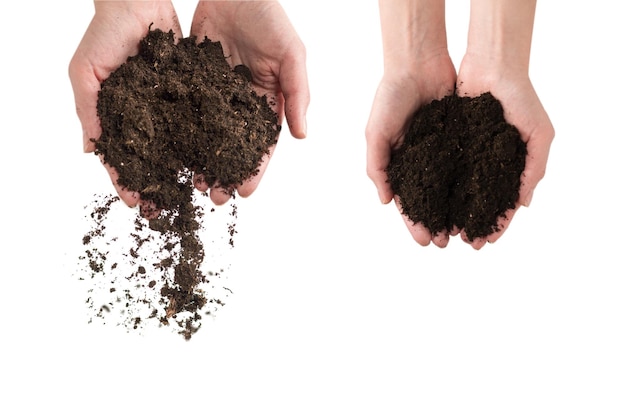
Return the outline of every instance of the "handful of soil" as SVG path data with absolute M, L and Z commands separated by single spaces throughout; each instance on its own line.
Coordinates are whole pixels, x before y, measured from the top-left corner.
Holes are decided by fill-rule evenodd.
M 519 196 L 520 178 L 525 166 L 527 148 L 516 127 L 506 122 L 501 104 L 491 93 L 486 93 L 473 98 L 451 95 L 421 107 L 412 118 L 401 147 L 394 152 L 387 168 L 388 179 L 395 194 L 399 196 L 403 212 L 413 223 L 421 223 L 433 234 L 457 227 L 464 230 L 469 240 L 487 236 L 499 230 L 499 219 L 505 216 L 506 210 L 515 208 Z
M 261 159 L 276 142 L 280 128 L 277 116 L 267 103 L 266 97 L 260 97 L 250 88 L 251 74 L 245 66 L 239 66 L 232 70 L 226 60 L 220 43 L 206 39 L 198 44 L 195 37 L 186 38 L 175 44 L 173 31 L 167 32 L 152 29 L 140 43 L 138 55 L 130 58 L 103 82 L 99 93 L 98 110 L 103 133 L 96 143 L 96 153 L 102 155 L 105 161 L 117 170 L 121 186 L 141 193 L 142 199 L 153 202 L 159 209 L 176 210 L 189 201 L 193 173 L 211 185 L 228 189 L 240 184 L 257 173 Z
M 198 43 L 195 37 L 185 38 L 175 43 L 173 31 L 150 30 L 140 43 L 138 55 L 129 58 L 102 83 L 97 108 L 103 135 L 95 142 L 96 153 L 119 173 L 119 186 L 140 193 L 142 200 L 153 202 L 160 216 L 149 221 L 149 227 L 162 233 L 167 243 L 164 248 L 177 248 L 175 257 L 169 256 L 163 260 L 174 272 L 173 280 L 156 279 L 166 305 L 162 323 L 182 312 L 196 313 L 208 302 L 197 286 L 208 279 L 199 268 L 204 258 L 203 246 L 197 235 L 202 211 L 193 201 L 194 183 L 200 179 L 215 187 L 231 190 L 257 173 L 261 160 L 276 142 L 280 129 L 277 115 L 269 105 L 266 97 L 257 95 L 251 87 L 251 74 L 248 68 L 240 65 L 232 69 L 226 60 L 220 43 L 205 39 Z M 188 326 L 184 334 L 187 339 L 197 327 Z

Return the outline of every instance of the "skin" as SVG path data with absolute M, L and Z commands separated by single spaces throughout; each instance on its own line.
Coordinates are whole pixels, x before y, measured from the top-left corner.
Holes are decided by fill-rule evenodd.
M 467 49 L 457 76 L 448 56 L 445 35 L 444 0 L 380 0 L 385 71 L 377 91 L 366 130 L 367 150 L 367 172 L 377 188 L 381 202 L 385 204 L 394 199 L 400 211 L 398 200 L 389 186 L 384 169 L 388 164 L 391 152 L 401 143 L 406 121 L 419 106 L 453 92 L 455 85 L 457 94 L 472 98 L 490 90 L 502 103 L 507 121 L 517 127 L 528 148 L 526 167 L 521 177 L 520 197 L 514 209 L 509 211 L 501 222 L 499 231 L 483 238 L 470 242 L 463 231 L 446 231 L 433 236 L 423 225 L 415 224 L 403 215 L 407 227 L 416 242 L 425 246 L 432 242 L 441 249 L 449 243 L 449 236 L 460 233 L 462 239 L 476 249 L 497 241 L 506 230 L 519 206 L 529 206 L 535 188 L 545 173 L 550 145 L 554 137 L 554 129 L 533 87 L 528 75 L 530 49 L 536 1 L 527 0 L 472 0 Z
M 305 49 L 282 8 L 276 1 L 221 1 L 200 1 L 193 17 L 191 34 L 203 39 L 205 35 L 214 41 L 221 41 L 232 66 L 243 63 L 251 68 L 255 89 L 261 94 L 267 94 L 272 101 L 281 121 L 286 118 L 292 136 L 303 139 L 306 135 L 306 112 L 310 99 L 305 62 L 306 58 Z M 139 41 L 146 35 L 151 24 L 152 29 L 173 30 L 178 40 L 183 36 L 173 4 L 169 1 L 95 1 L 94 16 L 70 62 L 69 75 L 74 93 L 77 114 L 83 128 L 83 147 L 85 152 L 93 152 L 95 148 L 93 140 L 101 136 L 101 128 L 96 109 L 97 97 L 101 82 L 130 56 L 137 54 Z M 118 175 L 112 167 L 104 165 L 118 194 L 129 207 L 140 205 L 143 217 L 157 217 L 159 212 L 150 202 L 143 201 L 138 193 L 124 189 L 117 184 Z M 221 185 L 209 185 L 197 178 L 196 187 L 202 191 L 210 190 L 211 199 L 217 204 L 223 204 L 231 197 L 233 190 L 223 189 Z M 269 160 L 269 155 L 263 162 L 258 175 L 235 189 L 242 196 L 247 197 L 257 188 Z

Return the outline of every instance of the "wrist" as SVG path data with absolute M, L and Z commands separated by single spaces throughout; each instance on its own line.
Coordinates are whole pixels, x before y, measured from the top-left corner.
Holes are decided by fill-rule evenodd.
M 439 71 L 443 68 L 454 68 L 447 47 L 443 46 L 437 48 L 433 46 L 429 49 L 410 50 L 402 54 L 398 53 L 384 54 L 384 73 L 385 77 L 398 80 L 417 79 L 434 76 L 436 79 Z
M 123 16 L 125 17 L 129 15 L 136 16 L 154 16 L 164 9 L 169 10 L 173 8 L 171 0 L 157 0 L 125 1 L 94 0 L 95 12 L 96 14 L 116 16 Z
M 535 8 L 535 0 L 520 1 L 516 0 L 472 0 L 471 7 L 466 59 L 485 69 L 495 69 L 516 74 L 528 74 L 530 51 Z
M 468 49 L 462 59 L 459 70 L 459 78 L 464 80 L 471 79 L 487 81 L 487 80 L 494 81 L 503 79 L 510 80 L 521 80 L 529 78 L 529 71 L 527 62 L 519 62 L 508 58 L 506 54 L 483 53 L 479 51 L 472 51 Z
M 445 22 L 445 4 L 443 0 L 416 0 L 397 2 L 393 2 L 389 0 L 380 0 L 379 4 L 382 34 L 385 72 L 403 67 L 409 69 L 418 69 L 425 63 L 442 56 L 448 57 L 447 40 Z

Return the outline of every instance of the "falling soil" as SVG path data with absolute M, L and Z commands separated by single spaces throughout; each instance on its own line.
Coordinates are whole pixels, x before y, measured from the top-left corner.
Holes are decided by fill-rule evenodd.
M 464 230 L 469 242 L 500 230 L 500 221 L 509 209 L 515 208 L 519 197 L 520 178 L 524 169 L 527 152 L 526 145 L 515 127 L 506 122 L 500 102 L 490 92 L 474 98 L 451 95 L 421 107 L 412 118 L 402 144 L 393 154 L 387 169 L 388 178 L 392 188 L 399 198 L 403 213 L 414 223 L 421 223 L 433 234 L 452 230 L 454 226 Z
M 139 192 L 142 200 L 153 204 L 142 206 L 143 215 L 151 220 L 145 225 L 161 234 L 162 244 L 159 249 L 168 254 L 156 264 L 163 270 L 173 271 L 173 280 L 168 280 L 166 276 L 144 277 L 148 286 L 159 290 L 159 300 L 151 303 L 165 304 L 165 314 L 158 319 L 163 324 L 183 313 L 192 314 L 186 323 L 179 323 L 187 340 L 198 329 L 199 313 L 207 303 L 207 298 L 199 289 L 199 285 L 209 280 L 201 267 L 205 256 L 203 244 L 198 235 L 202 220 L 202 207 L 194 202 L 194 186 L 201 182 L 227 190 L 233 197 L 235 187 L 256 174 L 262 159 L 276 142 L 280 128 L 278 118 L 265 97 L 257 95 L 252 89 L 250 69 L 241 65 L 231 69 L 224 55 L 221 45 L 206 38 L 199 43 L 195 37 L 185 38 L 176 43 L 173 32 L 151 30 L 140 43 L 138 55 L 129 58 L 102 83 L 97 108 L 103 135 L 95 142 L 96 153 L 119 174 L 118 184 L 126 189 Z M 91 215 L 97 219 L 105 215 L 112 202 L 106 199 Z M 98 222 L 84 240 L 86 246 L 90 243 L 90 236 L 103 234 Z M 94 271 L 102 267 L 94 253 L 86 256 L 96 261 L 92 264 Z M 137 234 L 134 250 L 143 247 L 143 239 Z M 235 232 L 234 223 L 228 226 L 231 237 Z M 144 228 L 144 224 L 138 221 L 137 230 Z M 136 274 L 146 276 L 141 268 Z
M 170 231 L 162 232 L 150 228 L 149 222 L 136 211 L 130 211 L 118 197 L 110 194 L 99 194 L 86 206 L 85 226 L 87 230 L 82 239 L 82 253 L 79 257 L 79 278 L 86 287 L 87 296 L 86 301 L 89 322 L 98 322 L 126 327 L 130 331 L 140 332 L 149 325 L 166 326 L 188 339 L 200 328 L 203 318 L 216 315 L 232 293 L 228 282 L 229 256 L 234 248 L 234 239 L 238 208 L 233 200 L 228 206 L 212 207 L 207 213 L 198 213 L 198 219 L 202 226 L 198 231 L 206 255 L 201 262 L 198 256 L 195 261 L 199 268 L 198 281 L 192 290 L 187 309 L 173 309 L 182 299 L 172 299 L 169 289 L 178 288 L 177 266 L 187 257 L 183 252 L 183 243 L 179 234 Z M 200 208 L 207 199 L 206 195 L 196 192 L 194 198 Z

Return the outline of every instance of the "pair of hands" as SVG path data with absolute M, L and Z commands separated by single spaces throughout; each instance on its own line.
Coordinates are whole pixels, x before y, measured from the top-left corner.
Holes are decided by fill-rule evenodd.
M 253 86 L 259 95 L 267 95 L 274 110 L 279 116 L 279 123 L 286 119 L 291 135 L 296 138 L 304 138 L 306 134 L 306 112 L 310 99 L 305 60 L 305 48 L 279 3 L 274 1 L 260 2 L 227 2 L 199 1 L 192 20 L 191 35 L 201 40 L 206 36 L 213 41 L 220 41 L 232 67 L 242 63 L 251 69 L 253 80 Z M 166 31 L 172 30 L 179 40 L 183 35 L 174 6 L 170 1 L 152 1 L 148 2 L 128 1 L 96 1 L 94 16 L 70 63 L 69 74 L 75 98 L 76 110 L 82 126 L 84 151 L 93 152 L 95 148 L 93 141 L 101 136 L 100 122 L 97 113 L 97 101 L 101 83 L 130 56 L 137 54 L 139 41 L 146 35 L 149 27 Z M 141 200 L 139 193 L 121 188 L 117 183 L 118 174 L 111 166 L 104 165 L 121 199 L 130 207 L 151 205 Z M 244 197 L 251 194 L 257 187 L 271 156 L 272 149 L 262 162 L 257 175 L 237 187 L 237 193 Z M 199 182 L 196 186 L 200 191 L 208 191 L 213 203 L 220 204 L 228 202 L 232 191 Z
M 404 66 L 392 66 L 379 85 L 366 131 L 367 147 L 367 173 L 374 183 L 382 202 L 398 201 L 388 183 L 385 171 L 392 151 L 402 142 L 406 121 L 422 105 L 456 91 L 459 95 L 477 96 L 488 90 L 501 101 L 508 121 L 517 127 L 528 147 L 526 167 L 521 180 L 520 198 L 515 209 L 506 214 L 499 231 L 483 239 L 476 239 L 470 244 L 478 250 L 488 242 L 494 242 L 503 234 L 519 205 L 529 206 L 534 188 L 544 175 L 551 142 L 554 136 L 554 129 L 533 88 L 526 70 L 501 62 L 494 64 L 471 54 L 466 55 L 457 74 L 446 48 L 439 47 Z M 269 96 L 281 123 L 285 117 L 292 136 L 303 139 L 306 135 L 306 112 L 310 98 L 305 61 L 305 48 L 280 5 L 276 1 L 258 2 L 227 2 L 199 1 L 192 20 L 191 36 L 220 41 L 232 67 L 241 63 L 250 68 L 257 93 Z M 130 56 L 138 53 L 138 44 L 150 26 L 166 31 L 173 30 L 176 37 L 181 38 L 183 33 L 171 1 L 136 2 L 132 1 L 107 2 L 95 1 L 96 13 L 70 63 L 69 73 L 75 97 L 76 108 L 83 130 L 84 152 L 94 152 L 93 140 L 100 137 L 101 130 L 96 108 L 100 84 Z M 405 222 L 414 239 L 423 246 L 431 242 L 440 247 L 446 247 L 450 236 L 459 233 L 467 241 L 462 230 L 446 231 L 434 236 L 422 225 L 413 223 L 405 216 Z M 145 204 L 138 193 L 120 188 L 115 170 L 105 164 L 114 186 L 124 202 L 132 207 Z M 236 188 L 240 196 L 247 196 L 256 190 L 272 153 L 263 160 L 258 175 Z M 224 204 L 231 196 L 230 191 L 200 183 L 197 187 L 202 191 L 210 190 L 210 197 L 217 204 Z
M 462 239 L 476 249 L 480 249 L 488 242 L 492 243 L 502 236 L 519 207 L 529 205 L 535 188 L 545 173 L 550 145 L 555 134 L 553 127 L 533 87 L 526 71 L 503 63 L 495 64 L 469 54 L 464 57 L 457 76 L 454 66 L 446 49 L 440 49 L 418 60 L 412 68 L 400 71 L 386 71 L 377 90 L 366 130 L 367 148 L 367 173 L 376 186 L 381 202 L 386 204 L 393 200 L 402 212 L 398 198 L 393 192 L 388 182 L 385 170 L 389 162 L 392 151 L 400 145 L 408 120 L 419 107 L 435 99 L 439 99 L 456 91 L 458 95 L 473 97 L 489 91 L 502 103 L 507 121 L 516 126 L 527 145 L 528 152 L 525 169 L 521 177 L 520 197 L 515 209 L 509 210 L 501 221 L 499 231 L 484 238 L 478 238 L 470 242 L 462 231 L 456 230 L 433 234 L 421 224 L 414 224 L 407 216 L 402 215 L 406 225 L 415 241 L 424 246 L 431 242 L 442 249 L 449 243 L 449 237 L 460 233 Z

